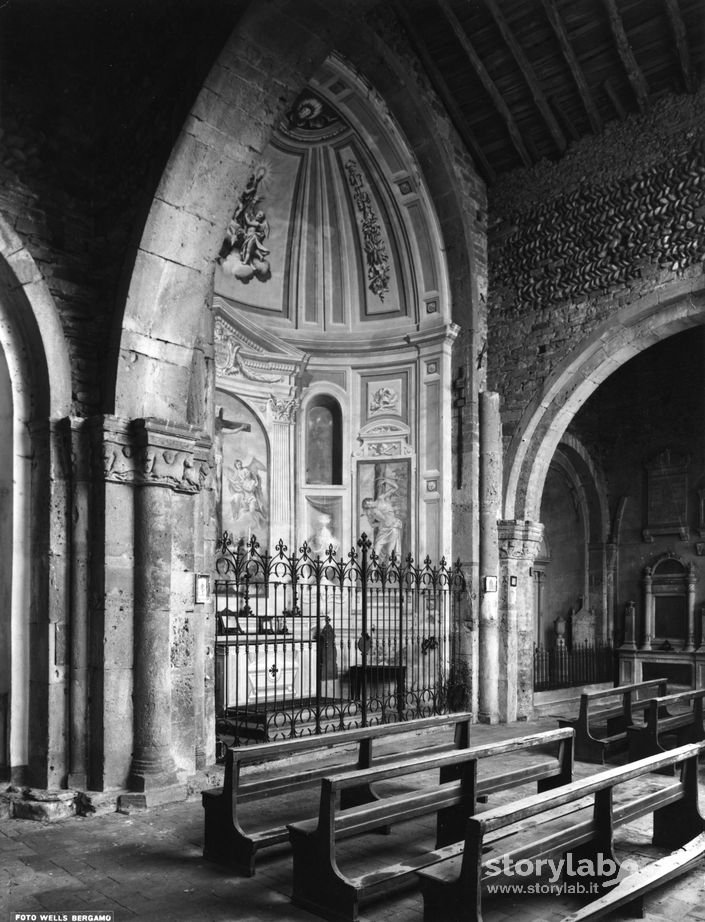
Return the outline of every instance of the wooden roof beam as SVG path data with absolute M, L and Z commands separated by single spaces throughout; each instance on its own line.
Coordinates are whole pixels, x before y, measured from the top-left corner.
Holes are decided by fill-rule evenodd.
M 496 181 L 496 174 L 486 157 L 477 140 L 467 124 L 467 120 L 458 106 L 437 66 L 428 52 L 424 43 L 410 18 L 404 5 L 407 0 L 399 0 L 393 4 L 397 15 L 406 30 L 415 51 L 421 61 L 430 81 L 451 119 L 462 140 L 473 158 L 480 174 L 486 183 L 490 185 Z
M 603 0 L 603 4 L 608 15 L 610 27 L 617 46 L 617 49 L 636 97 L 640 110 L 644 110 L 648 103 L 648 85 L 634 55 L 620 15 L 616 5 L 616 0 Z
M 438 0 L 438 4 L 445 16 L 454 34 L 464 51 L 474 70 L 503 120 L 516 150 L 525 166 L 532 166 L 532 159 L 525 145 L 514 118 L 500 93 L 455 14 L 449 6 L 448 0 Z
M 549 103 L 532 66 L 509 26 L 496 0 L 485 0 L 486 5 L 490 11 L 504 40 L 514 57 L 532 94 L 535 104 L 542 116 L 553 139 L 559 151 L 564 152 L 567 146 L 567 141 L 552 111 Z
M 564 58 L 571 72 L 590 122 L 593 132 L 597 133 L 602 130 L 602 121 L 586 82 L 584 74 L 569 40 L 565 27 L 561 19 L 554 0 L 542 0 L 545 12 L 557 38 Z
M 678 52 L 685 88 L 688 93 L 694 93 L 697 87 L 697 83 L 693 69 L 692 62 L 687 41 L 686 31 L 677 0 L 664 0 L 669 21 Z
M 610 80 L 604 80 L 603 87 L 605 92 L 613 106 L 618 117 L 623 120 L 626 117 L 627 113 L 623 105 Z

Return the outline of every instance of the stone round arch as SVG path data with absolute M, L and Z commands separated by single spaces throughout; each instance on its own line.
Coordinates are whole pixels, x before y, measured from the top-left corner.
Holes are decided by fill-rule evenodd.
M 56 550 L 57 536 L 53 528 L 50 473 L 50 421 L 65 417 L 71 408 L 71 380 L 69 359 L 59 317 L 53 299 L 33 258 L 17 234 L 0 215 L 0 544 L 4 550 L 0 565 L 0 773 L 18 782 L 46 785 L 47 779 L 34 756 L 47 743 L 46 713 L 30 718 L 31 688 L 38 696 L 46 681 L 46 664 L 36 656 L 37 638 L 31 634 L 43 620 L 51 618 L 51 604 L 60 604 L 60 586 L 50 600 L 48 567 L 37 566 L 37 561 L 49 560 L 51 549 Z
M 695 283 L 675 282 L 651 293 L 619 311 L 600 326 L 563 360 L 528 406 L 510 443 L 505 460 L 504 515 L 506 519 L 538 521 L 544 481 L 552 457 L 570 421 L 588 398 L 611 373 L 640 352 L 662 340 L 683 330 L 705 323 L 705 281 L 701 278 Z
M 413 62 L 385 44 L 376 30 L 365 21 L 364 15 L 379 4 L 374 0 L 340 0 L 332 11 L 314 0 L 275 0 L 269 4 L 250 5 L 214 65 L 184 125 L 159 184 L 134 259 L 121 325 L 114 393 L 110 402 L 114 413 L 123 418 L 157 417 L 175 424 L 190 424 L 210 431 L 213 415 L 211 291 L 214 265 L 231 214 L 234 190 L 243 186 L 281 117 L 324 60 L 334 51 L 359 70 L 382 97 L 416 155 L 436 210 L 444 239 L 454 241 L 447 252 L 452 302 L 467 314 L 480 273 L 472 273 L 474 211 L 459 204 L 457 190 L 468 186 L 470 162 L 458 156 L 447 120 L 442 125 L 431 95 L 408 92 L 414 80 Z M 470 328 L 476 327 L 468 316 L 464 323 Z
M 13 387 L 16 412 L 27 422 L 53 417 L 60 418 L 70 413 L 72 395 L 70 363 L 60 319 L 53 299 L 38 267 L 22 240 L 0 214 L 0 346 L 5 354 Z

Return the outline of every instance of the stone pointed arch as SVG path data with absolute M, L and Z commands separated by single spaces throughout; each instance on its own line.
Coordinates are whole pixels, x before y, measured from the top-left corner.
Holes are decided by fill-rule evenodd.
M 418 158 L 438 214 L 444 239 L 452 241 L 452 299 L 467 329 L 479 329 L 469 305 L 476 305 L 484 271 L 474 272 L 476 217 L 483 213 L 484 191 L 480 182 L 469 184 L 472 165 L 458 155 L 448 123 L 441 132 L 430 88 L 424 96 L 399 89 L 415 79 L 412 61 L 390 49 L 363 17 L 378 3 L 342 0 L 333 11 L 311 0 L 278 0 L 266 5 L 250 5 L 213 67 L 185 123 L 161 179 L 136 251 L 122 319 L 112 406 L 116 415 L 125 418 L 153 417 L 208 429 L 212 426 L 212 335 L 211 290 L 214 264 L 231 214 L 235 188 L 242 188 L 280 118 L 329 54 L 337 52 L 364 74 L 386 102 Z M 477 201 L 477 208 L 462 207 L 457 191 L 463 188 Z
M 543 486 L 550 461 L 568 425 L 579 409 L 602 382 L 627 361 L 645 349 L 678 332 L 705 323 L 705 281 L 700 278 L 694 281 L 676 281 L 620 310 L 599 327 L 562 362 L 527 407 L 509 445 L 505 460 L 504 514 L 507 519 L 538 521 Z

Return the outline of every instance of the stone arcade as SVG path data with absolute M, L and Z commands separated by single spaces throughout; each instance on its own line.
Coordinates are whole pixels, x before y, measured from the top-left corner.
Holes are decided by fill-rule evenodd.
M 685 688 L 705 682 L 705 277 L 705 106 L 701 3 L 625 3 L 618 29 L 600 1 L 493 3 L 281 0 L 207 3 L 112 5 L 88 18 L 80 5 L 6 4 L 0 11 L 5 36 L 0 159 L 0 780 L 41 788 L 131 793 L 150 802 L 182 798 L 188 779 L 216 761 L 216 693 L 224 694 L 217 659 L 216 544 L 224 530 L 237 542 L 344 556 L 365 531 L 376 557 L 460 562 L 466 583 L 461 605 L 444 625 L 419 637 L 461 689 L 464 707 L 488 724 L 531 718 L 560 686 L 666 677 Z M 358 634 L 351 632 L 352 655 L 330 654 L 324 677 L 342 686 L 356 677 Z M 328 620 L 338 639 L 346 631 L 339 612 Z M 578 651 L 595 667 L 589 675 L 576 667 Z

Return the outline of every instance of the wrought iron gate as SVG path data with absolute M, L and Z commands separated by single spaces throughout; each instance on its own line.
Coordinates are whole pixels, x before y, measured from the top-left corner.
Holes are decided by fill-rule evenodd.
M 314 556 L 305 543 L 298 554 L 289 555 L 281 541 L 272 555 L 261 551 L 255 537 L 235 546 L 226 532 L 219 544 L 216 565 L 216 706 L 218 738 L 229 744 L 272 740 L 426 716 L 447 711 L 455 699 L 452 675 L 455 613 L 466 584 L 459 564 L 449 567 L 444 560 L 434 567 L 428 557 L 420 567 L 409 556 L 404 562 L 378 559 L 364 533 L 345 558 L 330 551 L 325 557 Z

